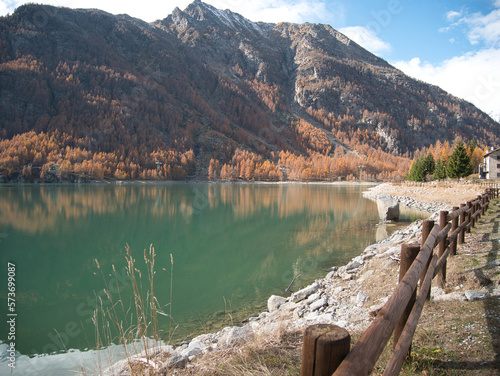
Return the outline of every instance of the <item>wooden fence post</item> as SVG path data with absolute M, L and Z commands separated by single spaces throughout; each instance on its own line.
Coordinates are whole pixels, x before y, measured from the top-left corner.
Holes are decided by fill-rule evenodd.
M 472 203 L 471 220 L 471 228 L 474 228 L 475 224 L 476 217 L 474 215 L 476 211 L 477 207 L 477 205 L 474 200 Z
M 330 324 L 320 324 L 307 327 L 304 332 L 302 353 L 301 376 L 331 376 L 335 371 L 346 356 L 350 350 L 350 336 L 346 329 Z
M 456 256 L 457 246 L 457 238 L 456 236 L 450 245 L 451 248 L 450 255 L 454 256 L 455 254 Z M 454 218 L 453 217 L 452 224 L 451 233 L 453 233 L 458 227 L 459 220 L 458 216 Z M 459 210 L 459 207 L 454 206 L 452 210 L 452 212 Z
M 477 213 L 478 214 L 475 221 L 476 222 L 481 218 L 482 210 L 482 197 L 483 196 L 479 195 L 476 200 L 477 202 L 476 210 L 475 210 Z
M 467 215 L 467 233 L 469 233 L 471 232 L 471 228 L 472 210 L 472 202 L 470 201 L 469 200 L 466 204 L 468 212 Z
M 407 272 L 420 251 L 420 246 L 417 242 L 413 244 L 401 244 L 401 254 L 399 276 L 399 282 L 401 282 Z M 396 326 L 394 330 L 394 348 L 395 348 L 412 310 L 416 299 L 416 288 L 407 305 L 405 310 L 402 315 L 400 320 Z M 409 355 L 411 351 L 411 345 L 408 354 Z M 422 274 L 425 276 L 425 273 Z
M 444 288 L 446 281 L 446 266 L 447 264 L 445 260 L 442 266 L 437 275 L 437 282 L 439 287 Z M 440 211 L 440 231 L 446 227 L 447 223 L 448 211 Z M 438 253 L 439 259 L 444 254 L 446 250 L 447 237 L 446 235 L 439 244 Z
M 435 221 L 431 220 L 424 220 L 422 226 L 422 237 L 420 247 L 422 248 L 424 245 L 431 231 L 435 224 Z M 431 261 L 430 257 L 420 279 L 420 285 L 421 287 L 423 283 L 429 266 Z M 426 299 L 430 300 L 431 295 L 430 294 L 430 289 Z
M 463 244 L 465 241 L 465 228 L 462 228 L 462 229 L 459 234 L 458 239 L 458 244 Z M 459 221 L 460 226 L 463 226 L 465 221 L 465 212 L 463 212 L 460 216 L 460 223 Z M 465 207 L 466 206 L 465 204 L 461 204 L 460 207 L 461 209 Z

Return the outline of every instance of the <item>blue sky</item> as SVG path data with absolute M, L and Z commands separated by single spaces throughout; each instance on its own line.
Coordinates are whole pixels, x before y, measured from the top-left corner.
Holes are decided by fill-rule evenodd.
M 329 24 L 377 55 L 385 59 L 411 76 L 439 86 L 452 94 L 470 101 L 500 121 L 500 0 L 317 0 L 203 0 L 220 9 L 229 9 L 239 13 L 253 21 L 278 22 L 282 21 L 324 23 Z M 149 21 L 164 18 L 176 7 L 184 10 L 192 0 L 143 0 L 139 1 L 111 0 L 38 0 L 44 3 L 75 8 L 98 8 L 115 14 L 124 13 Z M 28 1 L 20 0 L 0 0 L 0 15 L 12 13 L 16 7 Z

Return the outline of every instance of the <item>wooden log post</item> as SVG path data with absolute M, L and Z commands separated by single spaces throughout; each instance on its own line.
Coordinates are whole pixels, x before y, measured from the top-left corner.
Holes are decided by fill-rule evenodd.
M 401 244 L 401 254 L 399 276 L 399 282 L 401 283 L 405 275 L 418 255 L 420 251 L 420 246 L 417 242 L 413 244 Z M 413 308 L 416 298 L 416 288 L 407 305 L 405 310 L 402 315 L 401 318 L 395 328 L 394 333 L 394 348 L 395 348 L 404 329 L 406 325 L 409 316 Z M 411 351 L 411 345 L 408 354 L 409 355 Z M 424 276 L 425 278 L 425 273 L 422 273 Z
M 467 233 L 470 233 L 471 231 L 471 226 L 470 226 L 472 218 L 472 202 L 470 201 L 469 200 L 466 204 L 468 212 L 467 213 L 467 225 L 468 223 Z
M 477 204 L 476 210 L 477 214 L 476 221 L 474 222 L 476 222 L 481 218 L 482 212 L 482 197 L 483 196 L 479 195 L 476 200 Z
M 350 336 L 346 329 L 330 324 L 320 324 L 310 326 L 305 329 L 304 333 L 302 353 L 301 376 L 331 376 L 350 351 Z
M 439 226 L 435 225 L 422 249 L 401 283 L 398 284 L 389 299 L 379 312 L 374 320 L 360 338 L 336 371 L 335 376 L 369 375 L 380 355 L 383 351 L 407 305 L 418 283 L 420 277 L 431 255 L 439 235 Z
M 450 255 L 454 256 L 455 254 L 456 256 L 457 246 L 457 237 L 455 237 L 455 238 L 450 245 L 451 249 L 451 251 Z M 456 230 L 457 230 L 459 223 L 459 217 L 457 216 L 453 218 L 452 223 L 452 227 L 451 231 L 452 233 Z M 452 210 L 452 211 L 456 211 L 459 210 L 459 207 L 454 206 Z
M 466 215 L 464 211 L 463 213 L 460 214 L 460 221 L 459 223 L 461 227 L 462 229 L 460 232 L 458 239 L 458 244 L 463 244 L 465 241 L 465 227 L 463 227 L 461 226 L 464 226 L 465 218 Z M 461 209 L 465 207 L 466 206 L 465 204 L 461 204 L 460 207 Z
M 446 283 L 446 263 L 445 261 L 437 276 L 437 282 L 439 287 L 444 288 Z M 445 236 L 438 246 L 438 259 L 445 253 L 447 246 L 447 236 Z M 442 230 L 446 227 L 447 223 L 448 211 L 440 211 L 440 230 Z
M 405 355 L 408 354 L 408 350 L 411 346 L 412 340 L 425 303 L 426 297 L 430 290 L 433 276 L 436 265 L 437 255 L 433 254 L 429 268 L 423 284 L 421 286 L 413 309 L 402 334 L 384 371 L 383 376 L 398 376 L 400 372 L 405 359 L 406 359 Z
M 422 226 L 422 230 L 421 247 L 422 249 L 431 231 L 435 224 L 435 221 L 431 220 L 424 220 Z M 426 274 L 430 263 L 431 262 L 431 258 L 429 258 L 429 260 L 420 280 L 420 286 L 422 286 Z M 427 297 L 427 300 L 430 300 L 431 295 L 430 294 L 430 290 Z
M 471 221 L 471 228 L 474 228 L 475 224 L 476 217 L 474 215 L 476 212 L 477 208 L 477 204 L 475 200 L 472 203 Z

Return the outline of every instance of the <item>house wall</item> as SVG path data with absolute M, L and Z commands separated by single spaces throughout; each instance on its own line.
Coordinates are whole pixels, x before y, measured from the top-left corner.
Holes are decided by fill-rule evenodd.
M 486 160 L 486 171 L 488 172 L 486 176 L 487 179 L 499 179 L 500 177 L 500 150 L 492 153 L 485 158 Z

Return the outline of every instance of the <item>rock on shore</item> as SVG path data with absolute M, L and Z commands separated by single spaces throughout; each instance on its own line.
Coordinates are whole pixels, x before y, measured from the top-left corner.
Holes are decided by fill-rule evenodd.
M 208 352 L 221 350 L 242 344 L 258 335 L 268 335 L 276 332 L 281 327 L 285 326 L 290 330 L 301 330 L 312 324 L 326 323 L 335 324 L 351 331 L 365 330 L 373 319 L 374 314 L 384 305 L 397 284 L 400 249 L 402 243 L 420 242 L 422 221 L 418 220 L 403 230 L 397 231 L 387 238 L 367 247 L 362 253 L 346 265 L 338 268 L 334 267 L 324 278 L 304 287 L 287 297 L 274 295 L 268 299 L 268 310 L 255 317 L 249 318 L 243 326 L 227 327 L 216 333 L 200 335 L 189 342 L 175 348 L 171 346 L 162 346 L 155 349 L 158 353 L 157 360 L 149 360 L 149 366 L 159 370 L 174 367 L 183 367 L 195 358 Z M 431 219 L 438 218 L 440 210 L 449 210 L 451 206 L 443 202 L 419 202 L 410 197 L 386 196 L 403 205 L 432 213 Z M 125 361 L 112 365 L 103 375 L 129 375 L 129 362 Z M 365 197 L 376 200 L 382 193 L 376 190 L 370 190 L 364 193 Z M 145 362 L 145 353 L 132 357 L 132 363 Z M 480 297 L 470 292 L 463 299 L 475 299 Z M 434 290 L 433 295 L 438 299 L 444 299 L 440 291 Z M 461 299 L 463 297 L 447 297 Z
M 363 192 L 363 197 L 376 201 L 384 200 L 390 199 L 397 202 L 401 205 L 410 208 L 434 214 L 442 210 L 450 210 L 452 206 L 443 201 L 423 202 L 409 196 L 397 196 L 388 194 L 384 192 L 384 185 L 382 184 Z
M 380 220 L 385 221 L 398 220 L 400 214 L 399 205 L 399 201 L 390 196 L 386 195 L 380 195 L 377 199 L 377 206 L 379 214 Z
M 396 285 L 396 281 L 400 244 L 404 241 L 417 241 L 421 230 L 421 221 L 417 221 L 405 229 L 396 232 L 389 238 L 369 246 L 358 256 L 345 266 L 333 268 L 326 276 L 286 297 L 272 295 L 268 301 L 268 310 L 255 317 L 250 317 L 242 327 L 227 327 L 216 333 L 201 335 L 178 347 L 166 346 L 157 347 L 161 355 L 157 359 L 167 359 L 157 362 L 150 360 L 149 365 L 154 364 L 154 368 L 184 367 L 196 357 L 211 351 L 225 349 L 241 344 L 255 336 L 271 334 L 284 325 L 289 329 L 302 329 L 310 325 L 321 323 L 332 323 L 352 331 L 365 329 L 373 318 L 369 313 L 383 305 Z M 119 362 L 108 369 L 103 375 L 128 375 L 128 362 Z M 372 286 L 380 286 L 379 280 L 385 276 L 384 283 L 393 286 L 386 291 L 375 291 Z M 145 353 L 132 358 L 133 362 L 145 362 Z

